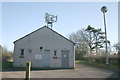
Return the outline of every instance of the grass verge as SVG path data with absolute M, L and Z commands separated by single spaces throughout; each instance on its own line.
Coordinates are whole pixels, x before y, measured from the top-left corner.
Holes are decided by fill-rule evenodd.
M 77 64 L 83 64 L 92 66 L 104 68 L 114 70 L 120 70 L 120 66 L 119 68 L 120 65 L 116 65 L 112 64 L 107 65 L 104 63 L 100 63 L 94 62 L 90 63 L 87 61 L 82 61 L 78 60 L 74 62 Z

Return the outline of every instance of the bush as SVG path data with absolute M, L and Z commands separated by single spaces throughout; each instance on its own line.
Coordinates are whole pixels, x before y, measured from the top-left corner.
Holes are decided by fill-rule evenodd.
M 106 58 L 92 58 L 92 62 L 99 63 L 106 63 Z M 118 58 L 109 58 L 109 63 L 115 65 L 119 64 L 118 63 Z M 89 62 L 89 57 L 88 60 Z M 86 60 L 87 60 L 87 59 L 86 58 Z
M 103 58 L 97 58 L 87 57 L 86 58 L 82 58 L 78 59 L 81 61 L 85 61 L 89 63 L 100 63 L 105 64 L 106 62 L 106 58 L 105 57 Z M 118 58 L 109 58 L 109 63 L 112 65 L 118 65 Z

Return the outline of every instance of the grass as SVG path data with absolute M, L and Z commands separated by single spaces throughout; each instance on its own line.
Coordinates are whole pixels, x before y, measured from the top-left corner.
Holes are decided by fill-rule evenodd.
M 120 67 L 119 68 L 117 64 L 109 64 L 109 65 L 107 65 L 105 63 L 92 62 L 92 63 L 89 63 L 88 61 L 83 61 L 83 60 L 80 61 L 80 60 L 75 61 L 76 64 L 86 64 L 86 65 L 95 66 L 95 67 L 101 67 L 101 68 L 111 69 L 111 70 L 120 70 Z M 120 65 L 119 66 L 120 66 Z
M 100 63 L 100 62 L 98 63 L 98 62 L 92 62 L 92 63 L 89 63 L 88 61 L 84 61 L 84 60 L 77 60 L 77 61 L 75 61 L 76 64 L 86 64 L 86 65 L 95 66 L 95 67 L 102 67 L 102 68 L 106 68 L 106 69 L 112 69 L 112 70 L 120 70 L 120 67 L 119 68 L 117 64 L 109 64 L 109 65 L 106 65 L 105 63 Z M 2 62 L 2 67 L 3 69 L 6 69 L 6 68 L 13 68 L 13 62 Z M 119 66 L 120 66 L 120 65 Z
M 12 68 L 13 66 L 13 62 L 2 62 L 2 68 L 4 69 L 8 68 Z

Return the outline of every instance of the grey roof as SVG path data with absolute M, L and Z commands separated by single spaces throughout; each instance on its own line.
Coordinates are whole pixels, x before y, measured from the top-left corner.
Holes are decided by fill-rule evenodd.
M 62 37 L 74 44 L 75 44 L 75 43 L 63 36 L 57 32 L 50 28 L 45 25 L 45 26 L 42 27 L 26 35 L 13 42 L 14 43 L 24 38 L 37 31 L 45 27 L 51 30 Z

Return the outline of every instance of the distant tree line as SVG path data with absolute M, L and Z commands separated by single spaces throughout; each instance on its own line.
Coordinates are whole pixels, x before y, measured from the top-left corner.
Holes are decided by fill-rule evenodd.
M 115 45 L 114 43 L 114 46 L 116 49 L 118 53 L 119 56 L 120 54 L 120 43 L 116 43 Z
M 92 58 L 95 57 L 104 57 L 104 58 L 106 57 L 105 48 L 105 42 L 106 44 L 105 37 L 105 33 L 100 29 L 102 28 L 98 28 L 92 27 L 89 25 L 88 24 L 87 28 L 79 30 L 79 31 L 72 33 L 68 36 L 69 39 L 75 43 L 75 59 L 77 60 L 82 59 L 88 57 L 90 60 L 91 56 Z M 118 43 L 119 44 L 115 44 L 114 46 L 119 53 L 120 53 L 120 44 Z M 107 39 L 108 49 L 109 54 L 111 50 L 110 46 L 111 47 L 110 41 L 108 40 Z
M 0 58 L 2 58 L 2 61 L 7 62 L 9 62 L 13 60 L 13 52 L 8 50 L 7 47 L 4 46 L 4 47 L 0 45 Z

